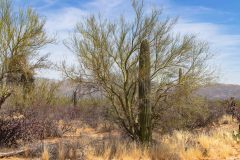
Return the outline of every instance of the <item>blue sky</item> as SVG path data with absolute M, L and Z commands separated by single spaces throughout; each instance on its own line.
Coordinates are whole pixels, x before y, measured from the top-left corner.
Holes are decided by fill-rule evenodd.
M 182 33 L 193 33 L 203 40 L 207 40 L 210 44 L 211 50 L 215 56 L 211 63 L 212 63 L 219 76 L 219 82 L 223 83 L 240 84 L 240 19 L 239 21 L 240 14 L 239 10 L 240 6 L 240 0 L 234 0 L 228 1 L 224 0 L 144 0 L 147 8 L 155 7 L 164 8 L 164 14 L 170 16 L 179 16 L 179 20 L 175 30 Z M 66 60 L 68 64 L 74 64 L 76 61 L 74 55 L 66 49 L 62 42 L 64 40 L 68 38 L 76 23 L 80 21 L 85 16 L 92 14 L 96 14 L 100 12 L 105 16 L 112 19 L 116 18 L 122 14 L 131 18 L 132 14 L 130 4 L 130 0 L 13 0 L 16 6 L 24 6 L 29 5 L 36 9 L 40 15 L 46 17 L 47 22 L 46 27 L 47 32 L 51 35 L 56 33 L 58 41 L 57 44 L 45 47 L 40 53 L 52 53 L 50 58 L 54 63 L 59 63 L 63 60 Z M 45 71 L 45 70 L 38 73 L 46 77 L 55 79 L 61 77 L 60 73 L 53 71 Z

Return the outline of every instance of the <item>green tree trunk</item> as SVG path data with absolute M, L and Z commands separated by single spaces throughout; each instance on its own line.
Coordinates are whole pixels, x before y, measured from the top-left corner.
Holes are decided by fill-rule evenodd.
M 150 73 L 150 51 L 149 44 L 147 40 L 144 40 L 141 44 L 140 50 L 139 61 L 139 107 L 140 113 L 139 118 L 140 128 L 139 137 L 140 141 L 144 144 L 149 144 L 151 140 L 152 136 L 152 111 L 150 101 L 151 84 Z

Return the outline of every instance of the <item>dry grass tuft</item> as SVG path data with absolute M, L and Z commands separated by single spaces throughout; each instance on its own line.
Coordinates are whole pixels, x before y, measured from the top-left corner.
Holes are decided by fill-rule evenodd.
M 59 160 L 65 160 L 65 152 L 64 147 L 62 143 L 59 143 L 58 157 Z
M 148 151 L 139 147 L 137 144 L 133 143 L 127 143 L 118 141 L 116 142 L 105 143 L 96 147 L 91 147 L 87 153 L 86 158 L 87 159 L 103 160 L 107 159 L 126 160 L 134 160 L 138 159 L 149 160 L 151 159 Z
M 192 134 L 194 133 L 179 131 L 175 131 L 172 136 L 167 135 L 161 138 L 161 142 L 163 146 L 167 146 L 167 149 L 163 150 L 165 155 L 170 155 L 174 153 L 178 155 L 181 159 L 187 160 L 198 159 L 225 159 L 234 155 L 239 154 L 240 157 L 240 153 L 237 153 L 236 146 L 238 145 L 236 141 L 234 140 L 231 129 L 227 130 L 226 128 L 218 126 L 220 127 L 218 128 L 212 129 L 211 131 L 205 132 L 203 131 L 198 133 Z M 227 124 L 233 123 L 233 122 L 229 116 L 224 116 L 221 120 L 222 121 L 226 121 L 226 119 L 229 123 Z M 168 157 L 170 156 L 165 156 Z
M 231 126 L 234 131 L 234 122 L 230 116 L 224 116 L 219 122 L 218 124 L 224 124 L 219 126 L 216 126 L 209 131 L 201 130 L 194 132 L 180 131 L 176 131 L 171 135 L 166 135 L 159 138 L 159 144 L 154 146 L 149 150 L 144 150 L 135 143 L 124 143 L 120 141 L 115 142 L 105 143 L 99 146 L 93 146 L 87 154 L 86 159 L 91 159 L 102 160 L 106 159 L 127 160 L 134 160 L 138 159 L 147 160 L 189 160 L 212 159 L 227 159 L 225 158 L 240 156 L 240 153 L 238 153 L 236 148 L 240 147 L 234 139 L 232 133 Z
M 69 158 L 75 160 L 73 159 L 77 159 L 77 154 L 76 149 L 71 148 L 69 151 Z
M 232 116 L 228 115 L 225 115 L 219 120 L 219 124 L 230 124 L 234 122 L 234 118 L 233 120 Z
M 49 160 L 49 153 L 47 148 L 45 147 L 47 146 L 44 146 L 44 150 L 42 154 L 42 160 Z

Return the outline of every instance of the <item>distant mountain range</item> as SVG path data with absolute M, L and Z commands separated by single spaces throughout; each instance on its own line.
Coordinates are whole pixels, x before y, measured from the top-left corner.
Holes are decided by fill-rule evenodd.
M 226 84 L 217 83 L 217 84 L 210 85 L 206 87 L 200 88 L 196 93 L 201 96 L 205 97 L 208 99 L 229 99 L 230 97 L 234 97 L 238 99 L 240 99 L 240 85 Z M 64 81 L 60 86 L 58 95 L 59 94 L 67 96 L 71 96 L 73 94 L 74 88 L 77 86 L 67 81 Z M 49 80 L 53 82 L 55 80 Z M 84 93 L 84 90 L 83 91 Z
M 236 97 L 234 98 L 240 99 L 240 85 L 226 84 L 215 84 L 207 87 L 202 88 L 197 91 L 197 94 L 207 98 L 208 99 L 227 99 L 231 97 Z

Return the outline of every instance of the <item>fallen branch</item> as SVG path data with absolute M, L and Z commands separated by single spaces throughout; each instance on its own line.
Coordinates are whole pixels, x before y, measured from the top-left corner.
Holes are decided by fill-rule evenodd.
M 26 152 L 26 150 L 22 149 L 21 150 L 8 152 L 4 153 L 0 153 L 0 158 L 10 157 L 13 156 L 20 155 Z
M 50 152 L 51 150 L 55 153 L 53 150 L 58 150 L 59 144 L 61 144 L 66 147 L 66 150 L 74 146 L 75 149 L 80 149 L 81 151 L 82 156 L 84 156 L 84 149 L 85 151 L 87 147 L 93 145 L 93 144 L 101 142 L 106 140 L 110 138 L 102 138 L 100 139 L 93 140 L 86 144 L 79 145 L 79 142 L 74 143 L 70 143 L 67 141 L 60 141 L 52 143 L 47 143 L 41 142 L 39 143 L 26 146 L 20 149 L 15 151 L 11 151 L 3 153 L 0 152 L 0 158 L 4 158 L 8 157 L 17 156 L 25 155 L 27 153 L 32 156 L 36 156 L 37 157 L 41 156 L 41 155 L 44 150 L 44 145 Z

